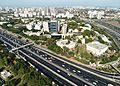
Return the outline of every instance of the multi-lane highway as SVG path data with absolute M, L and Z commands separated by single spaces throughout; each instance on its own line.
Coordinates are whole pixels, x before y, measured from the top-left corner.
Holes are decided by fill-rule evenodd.
M 95 19 L 94 20 L 90 19 L 83 19 L 83 21 L 85 21 L 87 23 L 91 24 L 100 28 L 104 30 L 113 40 L 116 47 L 116 50 L 119 51 L 120 49 L 120 28 L 116 26 L 112 25 L 108 23 L 107 24 L 105 20 L 101 20 Z
M 62 84 L 62 85 L 73 86 L 104 86 L 108 86 L 108 84 L 111 84 L 115 86 L 120 86 L 120 84 L 113 81 L 110 77 L 114 77 L 112 78 L 118 77 L 119 79 L 119 76 L 117 74 L 115 77 L 111 74 L 108 74 L 97 71 L 86 67 L 82 65 L 79 65 L 67 60 L 57 56 L 42 49 L 40 49 L 32 45 L 33 46 L 26 47 L 18 50 L 19 55 L 20 55 L 26 59 L 29 62 L 41 71 L 46 75 L 47 75 L 53 79 L 54 80 Z M 11 48 L 15 48 L 17 46 L 19 47 L 23 45 L 28 44 L 26 42 L 13 36 L 8 33 L 4 32 L 5 31 L 0 30 L 0 39 L 5 43 Z M 15 53 L 17 54 L 16 51 Z
M 99 27 L 104 29 L 109 35 L 111 35 L 114 41 L 117 46 L 118 50 L 120 50 L 120 28 L 107 23 L 103 20 L 95 20 L 94 22 L 90 22 L 93 24 Z

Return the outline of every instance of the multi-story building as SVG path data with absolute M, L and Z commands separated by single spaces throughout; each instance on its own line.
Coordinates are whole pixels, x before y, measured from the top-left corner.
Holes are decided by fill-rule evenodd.
M 98 11 L 94 10 L 96 11 L 88 11 L 89 18 L 93 18 L 102 19 L 104 16 L 104 11 Z
M 104 11 L 101 11 L 97 13 L 97 19 L 102 19 L 104 14 Z
M 59 21 L 55 20 L 51 20 L 48 24 L 49 25 L 49 29 L 51 33 L 56 32 L 60 31 L 59 30 Z
M 67 33 L 67 29 L 68 25 L 67 24 L 63 24 L 62 29 L 61 30 L 62 34 L 66 34 Z
M 43 30 L 47 32 L 49 32 L 49 29 L 48 22 L 45 22 L 44 20 L 43 25 Z

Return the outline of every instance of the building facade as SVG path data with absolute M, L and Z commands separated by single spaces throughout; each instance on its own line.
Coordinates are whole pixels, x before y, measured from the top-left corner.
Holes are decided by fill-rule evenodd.
M 59 30 L 59 22 L 55 20 L 53 20 L 48 23 L 49 29 L 51 33 L 58 32 Z

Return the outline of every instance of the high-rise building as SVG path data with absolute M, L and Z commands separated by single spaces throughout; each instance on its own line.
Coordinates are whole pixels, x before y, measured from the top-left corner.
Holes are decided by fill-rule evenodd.
M 90 18 L 95 18 L 100 19 L 104 17 L 104 11 L 98 11 L 94 10 L 96 11 L 88 11 L 89 18 L 92 19 Z
M 49 32 L 49 29 L 48 22 L 45 22 L 44 20 L 43 25 L 43 30 Z
M 98 19 L 99 19 L 103 18 L 104 12 L 105 11 L 100 11 L 99 13 L 98 11 L 97 18 Z
M 67 27 L 68 25 L 67 24 L 63 24 L 62 29 L 61 30 L 62 34 L 66 34 L 67 32 Z
M 50 32 L 58 32 L 59 30 L 59 22 L 55 20 L 52 20 L 48 23 Z

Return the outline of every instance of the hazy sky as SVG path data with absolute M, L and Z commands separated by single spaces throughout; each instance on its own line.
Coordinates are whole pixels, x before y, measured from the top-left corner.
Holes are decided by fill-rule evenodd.
M 8 6 L 17 7 L 15 6 L 19 7 L 26 6 L 24 7 L 28 7 L 35 6 L 33 7 L 44 6 L 96 6 L 111 7 L 119 7 L 120 9 L 120 0 L 0 0 L 0 6 Z

